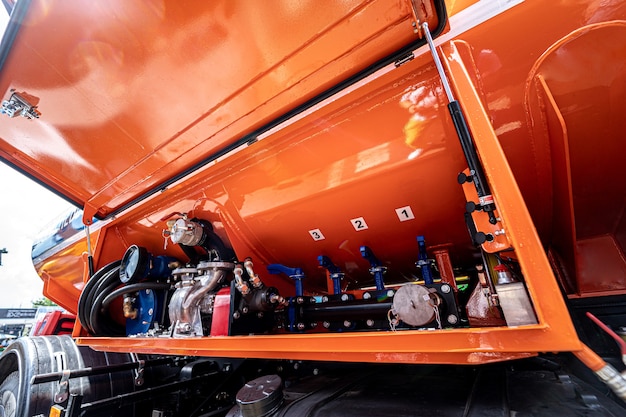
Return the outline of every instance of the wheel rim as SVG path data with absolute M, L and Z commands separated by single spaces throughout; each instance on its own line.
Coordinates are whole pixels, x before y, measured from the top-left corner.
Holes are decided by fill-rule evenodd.
M 15 417 L 17 400 L 13 392 L 5 391 L 2 396 L 0 403 L 0 417 Z

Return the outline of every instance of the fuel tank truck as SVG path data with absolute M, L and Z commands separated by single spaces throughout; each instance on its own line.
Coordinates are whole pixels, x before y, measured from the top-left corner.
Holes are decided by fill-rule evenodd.
M 396 416 L 625 415 L 626 305 L 626 182 L 620 172 L 626 165 L 626 3 L 621 1 L 457 0 L 232 1 L 6 0 L 10 18 L 0 46 L 0 159 L 77 206 L 33 246 L 33 263 L 44 284 L 44 295 L 77 317 L 71 335 L 32 336 L 16 340 L 0 357 L 0 416 Z

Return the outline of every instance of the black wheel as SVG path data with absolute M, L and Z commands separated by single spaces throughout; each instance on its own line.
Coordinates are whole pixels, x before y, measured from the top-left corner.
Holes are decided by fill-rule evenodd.
M 121 363 L 131 361 L 128 354 L 97 352 L 87 347 L 76 345 L 71 337 L 65 336 L 48 336 L 22 337 L 11 344 L 0 356 L 0 417 L 18 417 L 47 416 L 54 401 L 59 385 L 57 381 L 32 385 L 31 382 L 34 375 Z M 106 374 L 89 377 L 74 378 L 70 380 L 68 394 L 82 394 L 84 403 L 129 392 L 134 390 L 132 371 L 125 371 L 112 374 Z M 132 416 L 132 406 L 116 409 L 116 417 Z M 89 415 L 93 417 L 111 416 L 110 410 L 100 410 Z M 67 404 L 63 399 L 61 405 Z
M 0 417 L 16 417 L 19 379 L 18 371 L 12 371 L 0 384 Z

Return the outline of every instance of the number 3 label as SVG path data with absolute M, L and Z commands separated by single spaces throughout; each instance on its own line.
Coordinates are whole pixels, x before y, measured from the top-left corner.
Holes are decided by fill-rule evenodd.
M 356 231 L 359 231 L 368 229 L 368 227 L 363 217 L 358 217 L 360 218 L 355 218 L 350 220 L 352 224 Z
M 309 233 L 314 240 L 317 241 L 324 240 L 325 238 L 320 229 L 312 229 L 314 230 L 309 230 Z

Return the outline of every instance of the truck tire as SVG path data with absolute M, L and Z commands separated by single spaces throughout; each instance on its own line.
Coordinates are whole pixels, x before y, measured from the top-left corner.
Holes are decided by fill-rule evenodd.
M 0 357 L 0 417 L 28 417 L 38 415 L 49 415 L 51 406 L 55 404 L 54 398 L 58 391 L 59 385 L 57 381 L 32 385 L 31 380 L 35 375 L 66 370 L 75 370 L 87 367 L 108 365 L 129 361 L 129 355 L 94 351 L 87 347 L 78 347 L 70 336 L 41 336 L 20 338 L 11 344 Z M 135 390 L 131 371 L 119 373 L 69 379 L 69 393 L 83 395 L 83 402 L 88 402 Z M 116 409 L 116 417 L 132 416 L 132 409 Z

